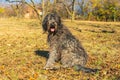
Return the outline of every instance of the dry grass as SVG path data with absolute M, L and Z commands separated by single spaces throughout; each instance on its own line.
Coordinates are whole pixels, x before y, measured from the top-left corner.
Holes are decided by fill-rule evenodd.
M 116 80 L 120 79 L 120 28 L 120 23 L 115 22 L 117 23 L 109 22 L 110 23 L 102 22 L 81 21 L 76 21 L 72 23 L 69 20 L 63 21 L 64 23 L 77 38 L 81 41 L 87 52 L 89 56 L 88 62 L 86 66 L 94 68 L 98 68 L 102 70 L 101 71 L 95 74 L 89 74 L 82 72 L 76 72 L 72 69 L 61 69 L 54 71 L 49 70 L 47 71 L 42 69 L 45 64 L 46 60 L 46 58 L 39 55 L 37 55 L 36 51 L 40 53 L 47 53 L 48 49 L 48 46 L 46 42 L 46 34 L 43 34 L 42 29 L 39 24 L 37 20 L 31 19 L 32 20 L 26 19 L 20 19 L 11 18 L 7 19 L 0 19 L 0 80 Z

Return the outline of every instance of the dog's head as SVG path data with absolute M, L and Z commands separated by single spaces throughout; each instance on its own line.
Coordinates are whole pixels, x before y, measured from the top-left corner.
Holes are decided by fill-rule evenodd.
M 61 26 L 61 21 L 60 16 L 59 16 L 55 13 L 48 13 L 50 14 L 46 15 L 42 23 L 43 30 L 46 32 L 47 31 L 50 33 L 54 33 L 58 31 L 60 27 L 61 28 L 60 24 Z

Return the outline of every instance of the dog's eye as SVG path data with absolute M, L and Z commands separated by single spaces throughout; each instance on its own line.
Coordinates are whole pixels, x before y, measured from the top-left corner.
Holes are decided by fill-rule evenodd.
M 49 22 L 46 23 L 49 24 Z

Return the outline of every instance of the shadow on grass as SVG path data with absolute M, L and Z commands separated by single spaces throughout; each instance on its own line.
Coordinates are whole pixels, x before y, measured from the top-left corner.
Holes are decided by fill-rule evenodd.
M 36 50 L 35 53 L 36 55 L 44 57 L 48 59 L 49 57 L 49 51 L 40 50 Z

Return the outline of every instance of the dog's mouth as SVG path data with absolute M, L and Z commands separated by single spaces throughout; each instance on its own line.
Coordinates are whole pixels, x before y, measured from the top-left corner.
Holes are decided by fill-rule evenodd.
M 50 22 L 52 23 L 49 23 L 49 27 L 48 28 L 49 32 L 53 33 L 56 32 L 57 26 L 58 25 L 54 22 Z
M 55 32 L 55 27 L 51 27 L 50 30 L 51 32 Z
M 55 24 L 51 24 L 50 26 L 50 30 L 49 28 L 50 32 L 55 32 L 56 28 L 56 25 Z

